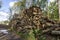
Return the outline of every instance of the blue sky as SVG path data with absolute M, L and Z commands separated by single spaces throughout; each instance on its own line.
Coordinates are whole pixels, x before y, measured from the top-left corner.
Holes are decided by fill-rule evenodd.
M 9 3 L 13 1 L 16 1 L 14 0 L 2 0 L 2 9 L 1 7 L 0 11 L 4 10 L 2 11 L 9 12 Z
M 9 4 L 12 2 L 17 1 L 15 0 L 2 0 L 2 8 L 0 8 L 0 21 L 8 20 L 7 19 L 7 18 L 9 11 L 9 6 L 10 8 Z

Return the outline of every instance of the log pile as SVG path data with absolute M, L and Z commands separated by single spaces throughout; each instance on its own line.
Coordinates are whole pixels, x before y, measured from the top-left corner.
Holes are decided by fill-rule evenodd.
M 29 30 L 36 30 L 34 29 L 41 30 L 42 30 L 42 34 L 51 33 L 51 31 L 55 30 L 57 30 L 55 31 L 60 30 L 60 22 L 58 21 L 52 20 L 47 17 L 48 16 L 43 16 L 43 14 L 41 8 L 36 6 L 33 6 L 28 9 L 23 10 L 19 15 L 17 14 L 14 15 L 12 19 L 10 24 L 12 29 L 14 29 L 14 31 L 26 33 L 24 32 L 28 32 L 27 33 L 31 31 Z

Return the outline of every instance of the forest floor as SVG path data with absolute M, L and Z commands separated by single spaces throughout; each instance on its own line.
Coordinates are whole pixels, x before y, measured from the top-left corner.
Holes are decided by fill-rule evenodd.
M 21 40 L 15 33 L 8 31 L 5 27 L 1 27 L 0 25 L 0 40 Z

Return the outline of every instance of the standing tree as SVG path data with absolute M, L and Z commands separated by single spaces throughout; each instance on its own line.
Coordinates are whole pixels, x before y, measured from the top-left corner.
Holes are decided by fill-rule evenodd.
M 59 21 L 60 19 L 60 0 L 57 0 L 58 4 L 59 12 Z
M 58 6 L 55 0 L 54 2 L 50 2 L 50 5 L 48 7 L 49 10 L 48 10 L 50 17 L 50 18 L 55 20 L 59 18 L 58 11 Z
M 18 14 L 24 9 L 25 9 L 25 4 L 26 0 L 19 1 L 19 0 L 16 2 L 14 2 L 13 6 L 9 8 L 10 12 L 10 18 L 8 19 L 11 19 L 15 13 Z
M 0 0 L 0 9 L 2 5 L 2 1 Z

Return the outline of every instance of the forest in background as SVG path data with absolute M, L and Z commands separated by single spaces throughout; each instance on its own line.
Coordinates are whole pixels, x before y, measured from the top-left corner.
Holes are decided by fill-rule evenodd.
M 60 19 L 59 16 L 60 15 L 59 12 L 60 14 L 59 9 L 60 11 L 59 6 L 59 1 L 57 0 L 55 0 L 51 2 L 48 1 L 50 0 L 27 0 L 29 1 L 25 0 L 20 1 L 22 0 L 17 0 L 19 1 L 15 2 L 13 6 L 9 8 L 10 12 L 9 16 L 9 20 L 12 18 L 13 14 L 16 14 L 14 13 L 19 14 L 20 11 L 24 9 L 28 8 L 33 5 L 35 5 L 40 7 L 44 15 L 49 17 L 51 19 L 55 20 L 59 20 Z M 2 7 L 2 3 L 4 2 L 0 1 L 0 6 L 1 4 L 0 9 Z

